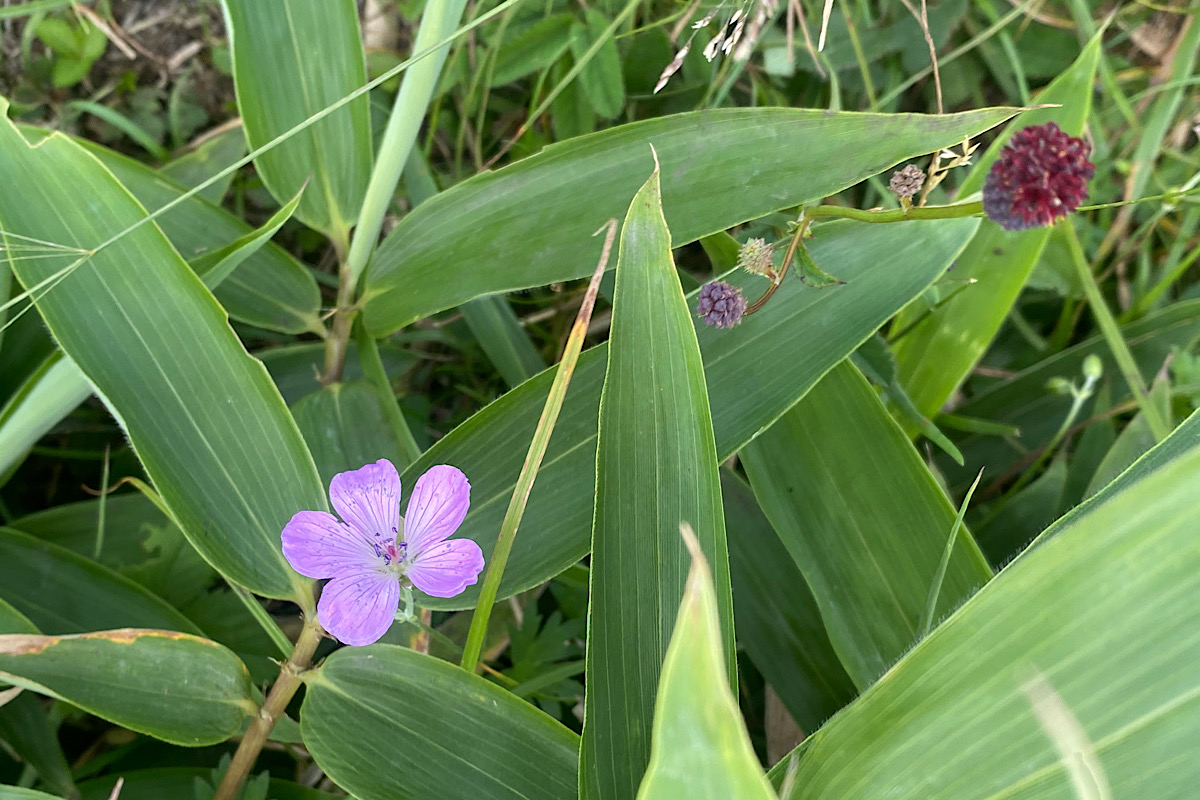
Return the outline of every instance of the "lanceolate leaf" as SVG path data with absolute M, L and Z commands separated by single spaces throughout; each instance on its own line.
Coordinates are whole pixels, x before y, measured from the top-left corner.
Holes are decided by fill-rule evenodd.
M 752 747 L 739 707 L 728 683 L 718 608 L 719 602 L 708 567 L 697 548 L 664 662 L 656 707 L 652 757 L 637 796 L 641 800 L 776 800 Z
M 224 0 L 239 108 L 251 149 L 262 146 L 366 84 L 366 72 L 355 0 Z M 369 100 L 365 94 L 255 159 L 256 168 L 279 203 L 295 196 L 309 179 L 313 184 L 303 197 L 296 217 L 342 243 L 355 220 L 370 176 L 373 150 L 370 135 Z
M 1023 689 L 1040 673 L 1091 743 L 1114 797 L 1186 797 L 1193 793 L 1200 773 L 1194 753 L 1200 730 L 1200 555 L 1196 537 L 1195 499 L 1200 490 L 1200 452 L 1192 451 L 1100 504 L 1006 569 L 896 665 L 877 684 L 815 734 L 800 764 L 790 799 L 850 797 L 890 799 L 1075 797 L 1064 765 Z
M 362 800 L 567 800 L 576 796 L 578 738 L 558 722 L 493 683 L 436 658 L 389 644 L 340 649 L 317 670 L 305 675 L 307 691 L 300 718 L 305 744 L 321 768 L 340 786 Z
M 64 700 L 112 722 L 178 745 L 199 746 L 219 743 L 238 731 L 245 717 L 258 709 L 251 698 L 251 684 L 245 668 L 233 653 L 218 644 L 187 634 L 154 630 L 126 629 L 70 636 L 0 635 L 0 678 L 24 688 Z
M 661 209 L 657 169 L 633 199 L 622 229 L 607 366 L 600 405 L 586 659 L 588 679 L 580 757 L 580 796 L 586 800 L 620 800 L 635 795 L 648 761 L 658 679 L 685 584 L 690 558 L 680 531 L 681 522 L 690 524 L 713 567 L 718 614 L 728 677 L 736 676 L 730 579 L 716 453 L 702 360 L 687 305 L 671 255 L 671 241 Z
M 11 529 L 0 528 L 0 597 L 22 613 L 43 633 L 70 634 L 102 629 L 136 626 L 174 629 L 199 634 L 200 630 L 184 616 L 138 584 L 88 559 L 57 546 Z
M 203 135 L 203 141 L 188 152 L 163 165 L 158 172 L 181 186 L 189 189 L 199 185 L 236 162 L 246 154 L 246 139 L 239 120 L 235 120 L 233 125 L 223 126 L 219 132 L 210 132 Z M 219 205 L 237 173 L 235 171 L 199 192 L 199 196 L 211 203 Z
M 280 247 L 268 242 L 215 289 L 214 294 L 233 319 L 267 329 L 285 333 L 324 332 L 319 318 L 320 294 L 314 278 L 298 261 Z M 205 256 L 251 233 L 253 228 L 238 218 L 196 195 L 154 219 L 184 259 L 191 261 Z M 184 188 L 141 163 L 88 140 L 78 139 L 78 143 L 99 159 L 146 210 L 155 211 L 184 194 Z M 50 133 L 46 130 L 20 124 L 19 129 L 30 142 L 36 142 Z
M 83 782 L 79 785 L 81 800 L 110 800 L 118 777 L 123 779 L 119 800 L 163 800 L 168 797 L 189 800 L 194 796 L 197 778 L 212 782 L 212 770 L 203 768 L 176 767 L 123 771 L 119 776 L 110 774 Z M 343 795 L 321 791 L 277 778 L 270 778 L 267 796 L 270 800 L 336 800 Z
M 803 730 L 810 734 L 857 695 L 857 688 L 848 675 L 830 641 L 820 609 L 801 571 L 771 526 L 745 481 L 731 472 L 722 469 L 721 480 L 728 537 L 737 640 Z
M 503 170 L 474 177 L 429 200 L 404 218 L 379 248 L 368 270 L 365 319 L 372 335 L 381 336 L 436 311 L 454 306 L 480 295 L 536 286 L 588 275 L 595 262 L 593 252 L 579 246 L 609 217 L 621 217 L 651 166 L 648 143 L 655 147 L 662 166 L 663 206 L 675 247 L 768 213 L 833 194 L 907 158 L 937 150 L 996 125 L 1013 115 L 1014 109 L 990 109 L 946 116 L 879 115 L 776 108 L 711 110 L 642 121 L 556 145 Z M 529 209 L 554 209 L 552 226 Z
M 727 458 L 786 411 L 832 366 L 843 359 L 899 309 L 928 286 L 954 258 L 979 223 L 973 219 L 897 224 L 838 223 L 820 226 L 809 246 L 814 259 L 837 266 L 846 285 L 817 290 L 788 279 L 764 308 L 730 331 L 702 327 L 696 332 L 704 362 L 718 458 Z M 502 583 L 500 597 L 527 589 L 562 571 L 587 553 L 593 512 L 596 422 L 607 351 L 606 344 L 583 353 L 576 370 Z M 554 375 L 546 371 L 491 404 L 433 446 L 403 476 L 406 489 L 431 465 L 448 462 L 462 469 L 472 482 L 472 508 L 459 533 L 478 541 L 489 555 Z M 471 608 L 478 590 L 472 587 L 455 599 L 422 598 L 422 604 L 434 608 Z M 765 280 L 743 274 L 731 274 L 725 277 L 754 297 L 765 288 Z M 694 308 L 695 295 L 688 297 L 689 308 Z
M 58 259 L 12 262 L 13 271 L 27 288 L 57 279 L 52 290 L 38 295 L 38 310 L 63 350 L 75 361 L 120 421 L 147 472 L 196 549 L 225 576 L 262 595 L 309 601 L 311 583 L 298 577 L 282 557 L 279 535 L 284 523 L 300 508 L 325 508 L 324 491 L 303 441 L 263 366 L 245 353 L 216 302 L 155 226 L 143 223 L 100 249 L 72 271 L 62 271 L 72 262 Z M 0 183 L 22 189 L 0 194 L 0 223 L 5 231 L 90 251 L 146 217 L 145 212 L 100 163 L 64 136 L 53 135 L 31 148 L 7 120 L 0 127 Z M 96 202 L 104 202 L 105 215 L 94 214 Z
M 895 350 L 901 380 L 922 414 L 934 416 L 975 365 L 995 335 L 1025 283 L 1049 237 L 1049 227 L 1013 233 L 986 219 L 958 263 L 955 279 L 978 281 L 932 312 L 896 343 Z M 1076 62 L 1037 97 L 1039 103 L 1062 105 L 1027 112 L 1011 123 L 975 167 L 960 190 L 961 196 L 981 189 L 988 170 L 1013 133 L 1027 126 L 1053 121 L 1072 136 L 1080 136 L 1088 118 L 1101 43 L 1099 35 L 1086 46 Z M 897 325 L 904 328 L 925 310 L 915 306 L 899 318 Z
M 814 593 L 835 650 L 859 690 L 870 685 L 915 642 L 930 592 L 956 513 L 914 448 L 860 372 L 848 361 L 832 369 L 797 405 L 740 453 L 760 504 Z M 968 532 L 961 530 L 939 594 L 938 616 L 949 613 L 991 577 L 991 570 Z
M 376 391 L 365 380 L 330 385 L 301 399 L 292 409 L 294 417 L 310 448 L 324 484 L 328 485 L 336 473 L 355 469 L 384 457 L 398 464 L 403 462 L 395 432 L 387 422 Z

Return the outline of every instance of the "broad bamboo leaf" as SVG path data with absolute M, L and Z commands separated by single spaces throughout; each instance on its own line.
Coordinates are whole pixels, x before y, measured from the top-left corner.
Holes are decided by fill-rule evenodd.
M 820 609 L 802 573 L 771 526 L 745 481 L 728 470 L 722 470 L 721 477 L 728 537 L 737 640 L 803 730 L 810 734 L 857 695 L 857 688 L 844 669 L 829 638 Z
M 79 555 L 12 529 L 0 528 L 0 597 L 26 616 L 42 633 L 71 634 L 104 629 L 135 626 L 171 629 L 200 634 L 200 630 L 182 614 L 135 582 Z
M 814 259 L 837 266 L 846 285 L 816 291 L 794 280 L 785 281 L 768 305 L 730 331 L 701 326 L 697 333 L 703 358 L 719 459 L 729 457 L 792 406 L 825 372 L 847 356 L 905 304 L 920 293 L 948 266 L 979 224 L 974 219 L 882 225 L 838 222 L 817 227 L 809 246 Z M 594 502 L 596 420 L 608 346 L 602 345 L 583 353 L 569 390 L 501 586 L 501 598 L 539 584 L 587 555 Z M 403 476 L 407 488 L 432 464 L 455 464 L 472 482 L 472 507 L 459 533 L 475 539 L 489 556 L 554 374 L 545 371 L 482 410 L 430 448 Z M 422 605 L 438 609 L 472 608 L 478 588 L 472 587 L 455 599 L 422 598 Z M 724 278 L 755 296 L 766 287 L 760 278 L 734 272 Z
M 366 84 L 366 70 L 355 0 L 223 0 L 231 47 L 238 104 L 250 148 L 257 149 Z M 280 204 L 297 194 L 305 183 L 311 181 L 296 213 L 299 220 L 344 244 L 350 227 L 354 226 L 372 169 L 369 100 L 365 94 L 255 159 L 256 170 Z
M 197 258 L 189 264 L 208 288 L 214 289 L 224 282 L 234 271 L 240 265 L 262 248 L 292 216 L 302 198 L 303 190 L 275 212 L 261 227 L 247 233 L 225 246 Z
M 323 483 L 328 486 L 334 475 L 386 458 L 395 463 L 404 463 L 399 443 L 380 406 L 379 395 L 372 386 L 363 380 L 330 385 L 302 399 L 293 406 L 292 413 L 312 453 Z
M 321 298 L 315 279 L 302 264 L 280 247 L 269 243 L 246 260 L 242 267 L 215 289 L 214 294 L 233 319 L 267 329 L 287 333 L 322 333 L 324 329 L 319 317 Z M 196 195 L 154 219 L 156 223 L 183 257 L 191 261 L 221 248 L 251 233 L 254 229 L 239 218 Z M 74 139 L 103 163 L 142 206 L 152 212 L 184 195 L 184 188 L 143 164 L 86 139 Z M 32 144 L 51 132 L 20 124 L 18 128 Z
M 25 633 L 39 634 L 38 629 L 28 618 L 5 600 L 0 599 L 0 634 Z
M 589 800 L 629 798 L 636 793 L 650 755 L 651 730 L 659 675 L 691 561 L 679 528 L 682 522 L 690 524 L 713 568 L 727 676 L 736 686 L 731 591 L 716 451 L 702 359 L 689 311 L 671 256 L 671 240 L 661 208 L 658 169 L 634 197 L 622 229 L 606 370 L 600 404 L 586 660 L 588 680 L 580 755 L 580 797 Z
M 587 276 L 595 263 L 593 249 L 579 246 L 608 218 L 621 216 L 652 165 L 647 144 L 653 144 L 662 165 L 663 205 L 675 247 L 772 212 L 825 197 L 909 158 L 960 142 L 1009 118 L 1016 110 L 1000 108 L 944 116 L 880 115 L 777 108 L 708 110 L 637 122 L 545 148 L 540 153 L 494 173 L 486 173 L 459 184 L 422 204 L 399 223 L 376 252 L 367 273 L 365 321 L 377 338 L 432 313 L 479 296 Z M 553 226 L 541 210 L 553 210 Z
M 499 295 L 477 298 L 461 305 L 460 310 L 466 323 L 489 359 L 510 387 L 515 387 L 545 369 L 546 363 L 534 347 L 527 332 L 522 328 L 515 314 L 505 298 Z
M 927 467 L 867 381 L 853 365 L 845 361 L 829 372 L 805 397 L 766 432 L 741 450 L 741 458 L 762 508 L 810 586 L 823 615 L 833 646 L 859 690 L 868 687 L 914 643 L 932 586 L 956 513 Z M 938 614 L 947 614 L 991 578 L 991 569 L 966 529 L 960 532 L 939 593 Z
M 578 738 L 558 722 L 489 681 L 435 658 L 389 644 L 341 649 L 304 678 L 307 689 L 300 720 L 305 744 L 321 768 L 340 786 L 362 800 L 566 800 L 576 793 Z
M 19 386 L 14 394 L 0 411 L 0 476 L 4 475 L 21 463 L 34 445 L 92 393 L 91 386 L 72 360 L 55 351 Z
M 0 800 L 61 800 L 61 798 L 55 795 L 51 795 L 40 791 L 14 786 L 0 785 Z
M 722 650 L 723 634 L 718 610 L 719 598 L 705 560 L 697 547 L 663 666 L 656 705 L 651 759 L 637 795 L 639 800 L 775 800 L 776 796 L 755 754 L 736 699 L 727 680 L 727 664 Z
M 1200 779 L 1200 763 L 1193 757 L 1200 726 L 1200 551 L 1196 538 L 1195 499 L 1200 490 L 1200 452 L 1192 451 L 1102 502 L 1013 563 L 909 653 L 874 686 L 812 737 L 798 770 L 790 799 L 837 797 L 905 799 L 1074 797 L 1067 767 L 1037 717 L 1049 711 L 1072 718 L 1096 755 L 1095 784 L 1107 786 L 1109 797 L 1187 797 Z M 1061 702 L 1053 708 L 1028 691 L 1036 676 L 1041 687 L 1051 687 Z
M 159 170 L 160 174 L 186 189 L 194 188 L 234 164 L 247 153 L 246 137 L 238 119 L 234 124 L 222 127 L 220 131 L 212 131 L 203 135 L 203 141 L 184 154 L 163 165 Z M 215 205 L 220 205 L 237 172 L 231 173 L 200 191 L 198 196 Z
M 79 783 L 80 800 L 110 800 L 118 776 L 124 779 L 119 800 L 189 800 L 193 797 L 197 778 L 211 781 L 212 771 L 208 769 L 184 767 L 123 771 L 119 775 L 108 775 Z M 329 793 L 276 778 L 270 778 L 267 797 L 271 800 L 337 800 L 341 795 Z
M 33 768 L 46 786 L 61 795 L 68 797 L 77 794 L 70 768 L 42 700 L 32 693 L 24 692 L 0 707 L 0 738 L 27 764 Z
M 978 281 L 931 312 L 894 345 L 901 380 L 921 414 L 932 417 L 964 380 L 994 338 L 1038 260 L 1051 232 L 1047 227 L 1018 232 L 1009 232 L 987 219 L 959 260 L 955 279 Z M 1060 105 L 1026 112 L 1008 126 L 976 166 L 959 191 L 963 196 L 981 189 L 988 170 L 1013 133 L 1027 126 L 1053 121 L 1072 136 L 1080 136 L 1088 118 L 1102 39 L 1098 36 L 1087 45 L 1075 63 L 1037 97 L 1039 103 Z M 926 311 L 918 304 L 897 318 L 898 328 L 909 325 Z
M 61 347 L 77 363 L 121 423 L 151 479 L 195 548 L 229 579 L 263 595 L 309 602 L 312 584 L 292 571 L 282 556 L 279 537 L 283 524 L 299 509 L 325 508 L 325 493 L 302 438 L 264 368 L 244 351 L 215 300 L 155 226 L 142 224 L 146 212 L 96 159 L 63 135 L 53 135 L 31 148 L 7 119 L 0 126 L 0 184 L 21 187 L 20 193 L 0 193 L 0 223 L 5 231 L 81 249 L 91 254 L 82 265 L 65 272 L 56 260 L 12 262 L 14 273 L 27 288 L 58 280 L 53 289 L 38 296 L 38 310 Z M 147 281 L 143 264 L 154 265 L 155 281 Z M 105 215 L 94 214 L 96 202 L 104 202 Z
M 178 745 L 195 746 L 217 744 L 237 732 L 246 716 L 257 711 L 247 670 L 232 652 L 213 642 L 188 634 L 157 630 L 125 629 L 69 636 L 0 635 L 0 677 L 16 685 L 72 703 L 82 709 L 117 724 Z
M 105 566 L 116 569 L 142 562 L 150 555 L 147 546 L 148 531 L 173 524 L 148 498 L 139 492 L 123 492 L 105 497 L 105 533 L 102 551 L 98 559 L 92 559 Z M 94 555 L 99 519 L 99 498 L 59 505 L 13 520 L 9 527 L 91 559 Z

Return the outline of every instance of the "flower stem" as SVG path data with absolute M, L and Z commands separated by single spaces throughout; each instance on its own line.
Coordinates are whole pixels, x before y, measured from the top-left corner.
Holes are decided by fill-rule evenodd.
M 309 668 L 311 661 L 323 634 L 323 630 L 314 617 L 307 620 L 288 660 L 282 665 L 279 677 L 272 686 L 262 707 L 251 723 L 244 738 L 240 742 L 231 762 L 212 800 L 234 800 L 255 763 L 279 716 L 284 713 L 288 704 L 300 686 L 300 675 Z
M 1158 406 L 1150 399 L 1138 367 L 1102 294 L 1084 254 L 1074 227 L 1069 220 L 1063 223 L 1067 242 L 1077 274 L 1089 305 L 1102 334 L 1152 433 L 1157 441 L 1162 441 L 1170 434 L 1172 427 L 1168 419 L 1164 418 Z
M 947 219 L 968 217 L 983 213 L 982 201 L 940 206 L 912 207 L 906 210 L 902 208 L 885 210 L 865 210 L 847 207 L 825 205 L 808 208 L 804 213 L 809 219 L 842 218 L 871 223 L 887 223 L 914 220 Z
M 584 342 L 601 279 L 606 268 L 618 225 L 613 218 L 605 225 L 608 229 L 601 256 L 570 334 L 510 502 L 488 567 L 474 612 L 460 664 L 467 671 L 474 672 L 479 661 L 491 611 L 495 602 L 503 572 L 531 491 L 564 400 L 569 383 Z

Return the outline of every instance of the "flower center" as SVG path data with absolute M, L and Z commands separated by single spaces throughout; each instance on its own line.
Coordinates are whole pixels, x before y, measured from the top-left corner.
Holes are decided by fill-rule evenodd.
M 384 567 L 393 566 L 399 567 L 405 560 L 407 556 L 407 542 L 403 541 L 396 542 L 398 535 L 395 528 L 393 528 L 393 536 L 385 539 L 377 534 L 373 545 L 376 556 L 384 561 Z

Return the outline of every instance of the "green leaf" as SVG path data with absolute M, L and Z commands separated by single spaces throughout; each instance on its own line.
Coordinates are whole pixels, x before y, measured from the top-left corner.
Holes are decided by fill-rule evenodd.
M 0 596 L 32 621 L 40 631 L 55 634 L 69 634 L 123 627 L 150 627 L 179 630 L 200 634 L 200 630 L 179 612 L 135 582 L 72 552 L 11 529 L 0 528 Z
M 24 615 L 5 600 L 0 599 L 0 632 L 5 634 L 14 633 L 39 633 L 37 627 Z
M 801 762 L 790 798 L 843 797 L 863 798 L 1071 797 L 1067 769 L 1035 716 L 1045 711 L 1022 692 L 1039 672 L 1055 692 L 1094 749 L 1114 797 L 1183 797 L 1191 794 L 1198 776 L 1192 755 L 1200 730 L 1200 632 L 1195 613 L 1200 604 L 1200 548 L 1196 548 L 1195 499 L 1200 489 L 1200 452 L 1191 452 L 1102 503 L 1007 568 L 897 664 L 881 681 L 814 735 Z
M 7 743 L 21 759 L 35 770 L 44 784 L 60 795 L 69 797 L 77 794 L 70 768 L 46 710 L 37 696 L 27 691 L 0 706 L 0 739 Z
M 844 114 L 810 110 L 762 108 L 709 110 L 637 122 L 545 148 L 540 153 L 494 173 L 481 174 L 434 197 L 403 218 L 376 253 L 367 272 L 365 320 L 372 335 L 381 336 L 439 310 L 453 307 L 480 295 L 526 288 L 586 276 L 595 265 L 595 251 L 581 245 L 608 218 L 621 216 L 652 165 L 647 143 L 653 143 L 662 166 L 663 206 L 675 247 L 769 213 L 833 194 L 903 160 L 950 145 L 1002 122 L 1014 113 L 1012 109 L 994 109 L 943 116 Z M 813 251 L 817 263 L 838 264 L 838 277 L 849 280 L 838 262 Z M 553 209 L 553 225 L 546 224 L 547 214 L 529 210 Z
M 550 107 L 551 122 L 555 138 L 560 141 L 593 133 L 596 128 L 596 119 L 594 110 L 583 94 L 578 82 L 573 81 L 566 84 L 556 97 L 552 100 Z M 573 66 L 573 57 L 566 55 L 552 66 L 549 79 L 551 85 L 557 86 L 563 82 Z
M 571 29 L 576 16 L 570 13 L 560 13 L 544 17 L 511 38 L 506 38 L 501 44 L 492 69 L 491 86 L 498 86 L 512 82 L 540 70 L 550 67 L 569 48 Z
M 991 512 L 977 528 L 976 538 L 981 548 L 993 564 L 1004 564 L 1023 549 L 1042 531 L 1057 518 L 1062 501 L 1068 474 L 1066 459 L 1061 457 L 1054 459 L 1042 475 L 1004 503 L 998 510 Z
M 846 673 L 830 640 L 818 605 L 801 572 L 771 526 L 744 480 L 727 470 L 722 470 L 721 477 L 729 547 L 736 629 L 739 643 L 804 731 L 811 733 L 856 696 L 857 688 Z
M 976 228 L 977 220 L 964 219 L 885 225 L 839 222 L 818 226 L 809 246 L 815 257 L 837 264 L 846 285 L 816 291 L 797 281 L 785 281 L 767 306 L 730 331 L 703 326 L 696 332 L 704 359 L 718 458 L 725 460 L 792 406 L 828 370 L 843 359 L 910 300 L 918 295 L 948 266 Z M 608 345 L 601 345 L 583 353 L 527 508 L 501 588 L 501 598 L 535 586 L 587 555 L 593 510 L 597 416 Z M 475 539 L 489 556 L 554 374 L 546 371 L 486 407 L 434 445 L 403 474 L 406 488 L 432 464 L 453 464 L 464 471 L 472 483 L 472 507 L 458 534 Z M 438 609 L 472 608 L 478 588 L 472 587 L 454 599 L 422 598 L 422 605 Z M 724 278 L 755 296 L 766 287 L 763 279 L 733 272 Z
M 71 25 L 64 19 L 57 17 L 52 17 L 41 20 L 38 24 L 36 30 L 37 37 L 57 55 L 64 55 L 79 56 L 81 44 L 81 31 Z
M 166 163 L 159 169 L 159 173 L 184 189 L 192 189 L 235 163 L 247 153 L 245 134 L 238 119 L 236 123 L 221 130 L 203 135 L 196 145 L 186 153 Z M 197 196 L 215 205 L 220 205 L 237 172 L 232 172 L 201 191 Z
M 193 787 L 197 778 L 205 779 L 211 777 L 211 770 L 200 768 L 177 767 L 123 771 L 118 775 L 110 775 L 93 779 L 80 783 L 79 788 L 82 800 L 109 800 L 118 777 L 125 779 L 118 800 L 184 800 L 192 796 Z M 289 781 L 272 778 L 269 785 L 268 797 L 272 800 L 335 800 L 341 796 L 306 787 Z
M 366 84 L 366 69 L 355 0 L 223 0 L 231 47 L 238 104 L 250 148 L 257 149 Z M 369 98 L 365 94 L 255 159 L 256 170 L 280 204 L 297 194 L 306 182 L 312 181 L 297 210 L 297 218 L 343 244 L 357 217 L 372 169 Z
M 238 731 L 245 717 L 258 709 L 251 698 L 251 684 L 245 668 L 232 652 L 213 642 L 188 634 L 154 630 L 126 629 L 70 636 L 0 635 L 0 675 L 11 683 L 71 703 L 88 712 L 119 725 L 182 746 L 201 746 L 219 743 Z
M 776 796 L 756 757 L 737 702 L 729 686 L 717 592 L 698 543 L 692 538 L 688 543 L 693 550 L 693 561 L 663 664 L 656 705 L 651 759 L 637 795 L 638 800 L 775 800 Z
M 615 39 L 608 31 L 611 22 L 599 11 L 588 9 L 585 13 L 585 24 L 572 26 L 570 41 L 571 50 L 577 62 L 582 60 L 594 43 L 606 37 L 599 49 L 582 69 L 577 78 L 579 84 L 592 107 L 600 117 L 611 120 L 620 115 L 624 108 L 625 96 L 620 57 Z
M 1155 446 L 1157 442 L 1144 413 L 1139 412 L 1122 431 L 1099 465 L 1084 493 L 1084 499 L 1092 496 L 1124 472 L 1135 462 Z M 1167 381 L 1156 381 L 1151 388 L 1149 395 L 1150 402 L 1160 407 L 1163 419 L 1173 422 L 1170 411 L 1170 387 Z
M 301 400 L 293 406 L 292 413 L 312 453 L 323 483 L 328 486 L 334 475 L 386 458 L 398 464 L 403 462 L 398 441 L 382 410 L 377 393 L 371 385 L 362 380 L 327 386 Z
M 713 564 L 728 678 L 736 686 L 731 588 L 715 446 L 702 360 L 688 308 L 671 255 L 671 240 L 661 208 L 657 168 L 632 201 L 622 229 L 606 371 L 600 403 L 586 659 L 588 680 L 580 755 L 580 796 L 589 800 L 633 797 L 648 762 L 656 688 L 674 617 L 683 593 L 690 559 L 679 528 L 685 521 L 697 532 L 702 550 Z
M 1040 228 L 1013 233 L 987 219 L 958 262 L 955 279 L 978 281 L 933 311 L 894 344 L 901 379 L 920 412 L 928 417 L 936 414 L 969 373 L 994 338 L 1038 260 L 1052 229 Z M 1013 133 L 1027 126 L 1053 121 L 1070 135 L 1081 136 L 1090 109 L 1096 70 L 1100 55 L 1101 41 L 1099 35 L 1088 44 L 1070 69 L 1050 84 L 1037 98 L 1038 102 L 1060 104 L 1023 113 L 1004 130 L 964 182 L 958 193 L 962 197 L 979 190 L 992 164 Z M 897 319 L 897 329 L 908 326 L 926 310 L 914 306 Z
M 521 326 L 511 307 L 503 296 L 490 296 L 473 299 L 459 307 L 465 321 L 489 359 L 510 387 L 516 386 L 545 369 L 546 364 L 533 345 L 527 332 Z
M 0 800 L 62 800 L 57 796 L 34 790 L 13 786 L 0 785 Z
M 4 475 L 23 461 L 31 448 L 56 425 L 92 393 L 92 388 L 75 364 L 59 352 L 54 352 L 21 385 L 0 411 L 0 475 Z
M 318 670 L 304 674 L 307 690 L 300 718 L 305 742 L 314 759 L 334 782 L 361 800 L 565 800 L 576 796 L 578 738 L 561 724 L 487 680 L 438 659 L 393 645 L 340 648 Z
M 268 244 L 250 258 L 213 293 L 233 319 L 267 329 L 285 333 L 324 332 L 319 317 L 321 300 L 316 281 L 301 263 L 275 244 Z M 252 232 L 252 228 L 237 217 L 196 195 L 156 218 L 155 222 L 185 259 L 192 260 L 218 249 Z M 185 189 L 141 163 L 89 141 L 76 138 L 78 143 L 99 159 L 145 208 L 153 210 L 163 207 L 185 193 Z M 21 125 L 19 129 L 31 143 L 50 134 L 47 130 Z
M 225 281 L 235 269 L 262 248 L 294 214 L 302 198 L 302 191 L 272 215 L 261 227 L 243 235 L 226 246 L 205 254 L 189 263 L 192 268 L 208 288 L 213 289 Z
M 23 187 L 19 194 L 0 194 L 0 223 L 5 231 L 96 252 L 39 298 L 38 310 L 61 347 L 77 363 L 121 423 L 148 474 L 195 548 L 229 579 L 261 595 L 310 602 L 312 584 L 294 573 L 283 558 L 278 538 L 283 525 L 297 510 L 326 508 L 324 492 L 303 440 L 264 368 L 246 353 L 214 299 L 154 225 L 139 225 L 146 212 L 91 155 L 63 135 L 53 135 L 31 148 L 10 123 L 0 123 L 0 184 Z M 13 271 L 27 288 L 58 278 L 64 263 L 49 260 L 12 262 Z M 147 281 L 144 264 L 155 265 L 155 281 Z M 97 250 L 122 228 L 130 232 Z M 96 202 L 104 203 L 105 215 L 94 214 Z
M 114 569 L 143 562 L 150 554 L 145 545 L 149 532 L 172 524 L 148 498 L 139 492 L 128 492 L 109 495 L 105 500 L 106 533 L 99 563 Z M 89 558 L 94 554 L 99 518 L 99 499 L 94 499 L 55 506 L 12 521 L 10 527 L 37 538 Z
M 740 451 L 742 460 L 761 506 L 814 593 L 835 650 L 859 690 L 869 686 L 914 643 L 956 513 L 918 454 L 865 379 L 850 363 L 844 362 L 828 373 L 803 399 L 768 430 Z M 969 534 L 963 529 L 946 572 L 937 607 L 939 615 L 950 612 L 991 577 L 991 570 Z
M 1120 375 L 1103 336 L 1097 336 L 1040 361 L 1007 380 L 983 391 L 957 408 L 956 412 L 967 416 L 992 420 L 1019 428 L 1018 447 L 1000 437 L 976 434 L 965 436 L 957 442 L 965 457 L 965 469 L 945 461 L 939 464 L 955 491 L 969 484 L 980 467 L 985 466 L 990 476 L 999 476 L 1016 466 L 1027 453 L 1045 445 L 1065 418 L 1072 399 L 1045 390 L 1046 382 L 1055 376 L 1078 381 L 1085 357 L 1094 354 L 1103 361 L 1105 375 Z M 1200 334 L 1200 300 L 1187 300 L 1178 303 L 1121 328 L 1121 332 L 1143 374 L 1155 375 L 1175 346 L 1185 346 Z M 1131 400 L 1128 387 L 1122 380 L 1110 381 L 1113 406 Z M 1095 405 L 1094 401 L 1082 407 L 1081 420 L 1109 408 Z

